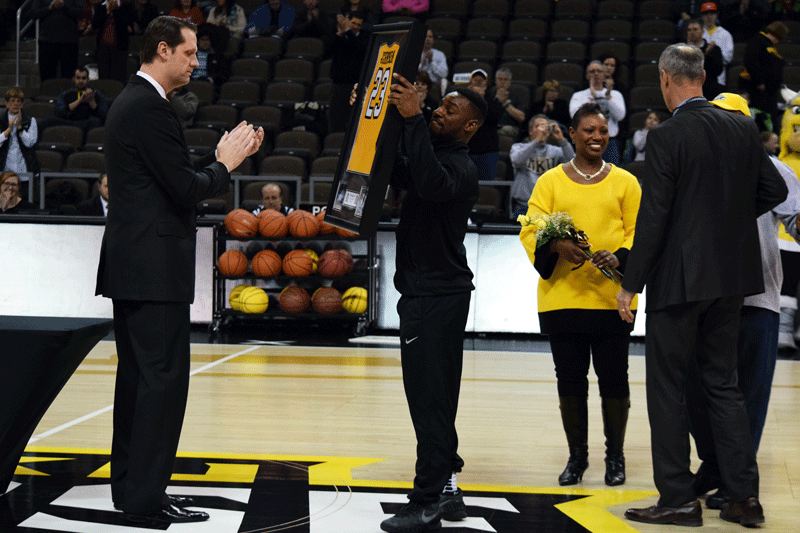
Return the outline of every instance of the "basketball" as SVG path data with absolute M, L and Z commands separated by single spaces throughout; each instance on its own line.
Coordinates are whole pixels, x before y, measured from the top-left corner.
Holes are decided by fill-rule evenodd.
M 364 313 L 367 308 L 367 300 L 368 292 L 364 287 L 352 287 L 345 291 L 342 297 L 342 306 L 347 313 Z
M 238 250 L 232 249 L 225 252 L 219 257 L 217 265 L 220 272 L 223 276 L 230 277 L 236 277 L 246 275 L 248 268 L 248 262 L 244 253 Z
M 313 263 L 312 273 L 317 271 L 318 269 L 319 257 L 315 251 L 309 248 L 305 248 L 304 251 L 308 256 L 312 259 Z
M 314 263 L 312 258 L 307 254 L 305 250 L 292 250 L 285 255 L 282 264 L 283 272 L 289 276 L 308 276 L 314 271 Z
M 352 265 L 352 257 L 348 264 L 348 259 L 349 254 L 343 250 L 333 249 L 323 253 L 320 259 L 318 270 L 320 275 L 328 278 L 344 276 L 348 271 L 348 267 Z
M 319 234 L 324 235 L 329 235 L 335 233 L 335 227 L 329 224 L 324 222 L 324 219 L 326 211 L 327 210 L 323 209 L 316 216 L 319 223 Z
M 271 277 L 279 275 L 281 273 L 282 265 L 282 261 L 279 255 L 274 250 L 263 250 L 255 255 L 251 263 L 252 270 L 255 275 L 261 277 Z
M 310 304 L 310 297 L 307 291 L 301 287 L 292 285 L 293 286 L 288 286 L 280 293 L 279 300 L 279 306 L 282 311 L 293 314 L 306 312 L 309 308 Z
M 242 291 L 250 285 L 242 284 L 238 285 L 231 290 L 228 300 L 231 308 L 235 310 L 241 310 L 240 307 L 239 297 Z
M 258 233 L 259 225 L 257 218 L 249 212 L 243 209 L 235 209 L 226 216 L 224 222 L 226 228 L 229 234 L 237 238 L 249 238 L 254 236 Z
M 342 297 L 338 290 L 332 287 L 321 287 L 313 293 L 311 301 L 313 310 L 320 314 L 335 314 L 341 312 L 342 308 Z
M 319 223 L 315 217 L 309 212 L 300 210 L 296 210 L 290 214 L 291 218 L 289 220 L 289 231 L 292 236 L 303 238 L 313 237 L 317 235 L 319 231 Z M 300 213 L 297 215 L 294 213 Z
M 272 238 L 280 238 L 286 236 L 288 232 L 288 223 L 286 217 L 281 213 L 272 209 L 266 209 L 261 211 L 257 217 L 259 225 L 258 228 L 260 234 L 265 237 Z
M 353 232 L 337 227 L 335 227 L 335 233 L 340 236 L 345 237 L 357 237 L 358 233 Z
M 264 313 L 268 307 L 269 301 L 268 295 L 266 293 L 263 289 L 256 287 L 246 287 L 241 292 L 239 296 L 240 311 L 247 313 Z

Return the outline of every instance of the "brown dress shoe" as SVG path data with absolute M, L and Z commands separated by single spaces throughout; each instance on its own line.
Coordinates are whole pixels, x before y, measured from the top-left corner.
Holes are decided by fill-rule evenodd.
M 702 512 L 699 500 L 695 500 L 677 508 L 655 505 L 647 508 L 637 509 L 628 509 L 625 513 L 625 517 L 631 520 L 641 522 L 655 524 L 670 524 L 695 527 L 702 526 Z
M 723 508 L 720 514 L 721 519 L 731 522 L 736 522 L 747 527 L 752 527 L 765 522 L 763 509 L 758 499 L 753 496 L 743 501 L 730 504 Z

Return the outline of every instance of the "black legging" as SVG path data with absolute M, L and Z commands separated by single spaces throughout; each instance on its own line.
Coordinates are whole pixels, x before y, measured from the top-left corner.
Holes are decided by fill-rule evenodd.
M 549 338 L 555 366 L 559 396 L 571 396 L 584 397 L 588 396 L 588 373 L 591 359 L 593 359 L 601 397 L 608 398 L 625 398 L 629 397 L 628 368 L 628 352 L 630 335 L 597 335 L 571 333 L 550 335 Z

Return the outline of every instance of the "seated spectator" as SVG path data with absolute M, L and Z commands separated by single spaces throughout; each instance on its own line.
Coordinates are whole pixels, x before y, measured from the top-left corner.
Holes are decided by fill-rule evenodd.
M 442 51 L 433 48 L 435 41 L 433 31 L 428 28 L 424 43 L 423 50 L 418 70 L 426 72 L 429 76 L 433 84 L 441 92 L 438 94 L 444 94 L 447 81 L 448 71 L 447 59 Z
M 512 205 L 512 219 L 516 220 L 519 215 L 526 215 L 528 208 L 528 202 L 531 197 L 535 183 L 543 173 L 571 160 L 575 155 L 575 151 L 565 138 L 559 124 L 550 120 L 543 114 L 537 114 L 528 121 L 528 136 L 523 142 L 512 144 L 509 154 L 514 171 L 514 182 L 511 187 Z
M 382 0 L 382 10 L 384 14 L 399 15 L 412 16 L 428 12 L 429 8 L 429 0 Z
M 80 128 L 87 132 L 91 129 L 103 125 L 109 108 L 107 100 L 101 92 L 95 90 L 88 86 L 89 80 L 89 73 L 87 67 L 78 67 L 75 71 L 73 78 L 73 87 L 59 94 L 55 103 L 54 116 L 42 120 L 42 129 L 55 125 L 72 125 Z
M 258 215 L 262 211 L 266 209 L 273 209 L 285 215 L 291 213 L 294 209 L 284 204 L 284 200 L 280 186 L 275 183 L 267 183 L 262 189 L 262 204 L 257 207 L 253 212 L 254 215 Z
M 645 121 L 644 127 L 634 132 L 633 139 L 633 144 L 635 151 L 634 161 L 641 161 L 645 160 L 645 154 L 647 135 L 652 128 L 660 124 L 660 118 L 656 112 L 652 111 L 648 115 Z
M 744 53 L 744 69 L 740 72 L 739 89 L 748 91 L 751 105 L 773 116 L 773 122 L 778 122 L 780 118 L 778 107 L 778 102 L 780 90 L 783 84 L 783 74 L 785 62 L 774 46 L 783 42 L 788 37 L 789 29 L 783 22 L 777 21 L 771 23 L 761 32 L 748 41 Z
M 709 42 L 703 38 L 703 30 L 702 23 L 698 20 L 691 20 L 684 26 L 686 42 L 699 48 L 704 54 L 704 69 L 706 73 L 706 77 L 703 86 L 703 94 L 708 100 L 712 100 L 720 93 L 724 91 L 724 87 L 719 84 L 718 77 L 723 69 L 723 59 L 721 49 L 713 42 Z
M 201 9 L 197 5 L 195 0 L 176 0 L 174 8 L 170 11 L 169 15 L 178 18 L 191 22 L 199 27 L 201 25 L 205 23 L 205 17 Z
M 213 47 L 224 54 L 228 48 L 228 43 L 231 38 L 239 40 L 244 38 L 244 30 L 247 23 L 247 19 L 243 8 L 238 5 L 232 0 L 217 0 L 215 6 L 209 11 L 207 21 L 207 26 L 211 39 Z
M 468 142 L 470 157 L 477 166 L 480 180 L 494 180 L 499 156 L 499 147 L 498 122 L 504 111 L 502 104 L 495 99 L 486 97 L 488 78 L 487 73 L 482 69 L 476 69 L 471 74 L 470 81 L 467 87 L 485 98 L 488 109 L 483 123 Z
M 605 70 L 605 77 L 604 86 L 608 89 L 617 90 L 627 99 L 628 93 L 627 88 L 624 83 L 619 80 L 619 71 L 618 66 L 621 64 L 619 60 L 613 53 L 607 52 L 599 55 L 597 59 L 603 66 Z
M 198 49 L 196 54 L 198 65 L 192 72 L 190 79 L 197 80 L 208 81 L 217 84 L 221 84 L 224 80 L 225 65 L 223 56 L 217 53 L 212 46 L 211 38 L 207 29 L 209 27 L 205 26 L 197 32 L 197 45 Z
M 98 180 L 97 183 L 99 194 L 92 198 L 83 201 L 77 206 L 78 214 L 85 216 L 107 216 L 108 212 L 108 204 L 109 194 L 107 178 L 107 174 L 102 174 Z
M 352 13 L 357 12 L 361 14 L 363 22 L 362 23 L 362 28 L 371 32 L 372 27 L 378 22 L 376 15 L 371 10 L 367 4 L 366 0 L 345 0 L 337 16 L 337 22 Z
M 133 6 L 136 14 L 136 20 L 134 28 L 134 33 L 138 34 L 142 34 L 152 20 L 159 16 L 160 12 L 158 7 L 153 4 L 151 0 L 134 0 Z
M 489 92 L 489 97 L 500 103 L 504 110 L 498 121 L 498 134 L 507 136 L 518 140 L 520 133 L 520 126 L 524 123 L 527 107 L 517 96 L 510 92 L 510 88 L 512 81 L 512 72 L 506 68 L 500 68 L 495 74 L 495 85 Z
M 290 37 L 310 37 L 323 39 L 327 39 L 333 31 L 333 20 L 330 13 L 319 8 L 319 0 L 304 0 L 302 7 L 297 10 L 297 14 L 294 22 Z
M 190 127 L 193 123 L 194 116 L 199 106 L 199 99 L 197 95 L 189 90 L 184 86 L 173 90 L 167 94 L 167 98 L 170 102 L 177 113 L 183 127 Z
M 28 178 L 25 173 L 38 171 L 38 161 L 36 157 L 35 149 L 38 139 L 38 126 L 35 118 L 27 116 L 22 110 L 24 94 L 19 88 L 12 88 L 5 93 L 6 113 L 0 113 L 0 169 L 16 173 L 21 182 L 20 187 L 21 196 L 27 196 L 28 184 Z
M 723 69 L 717 78 L 718 82 L 722 87 L 726 87 L 726 71 L 733 58 L 733 51 L 734 43 L 732 35 L 728 31 L 717 24 L 718 20 L 717 17 L 718 13 L 717 6 L 714 2 L 706 2 L 701 5 L 700 11 L 704 29 L 703 34 L 703 38 L 709 42 L 713 42 L 720 47 L 723 59 Z
M 11 214 L 23 210 L 35 209 L 34 205 L 20 196 L 20 178 L 15 172 L 7 171 L 0 174 L 0 212 L 3 214 Z
M 289 33 L 295 20 L 295 10 L 292 6 L 285 4 L 280 0 L 268 0 L 268 2 L 258 7 L 251 13 L 246 26 L 245 31 L 249 37 L 270 36 L 279 39 L 284 39 Z
M 546 80 L 542 86 L 542 99 L 533 103 L 531 112 L 535 114 L 543 114 L 549 119 L 558 122 L 562 127 L 567 128 L 571 122 L 568 102 L 560 97 L 562 92 L 562 87 L 557 80 Z
M 767 11 L 767 7 L 765 3 L 759 0 L 734 0 L 720 5 L 720 12 L 719 16 L 720 22 L 731 34 L 734 42 L 746 42 L 758 33 L 765 23 Z
M 419 71 L 416 76 L 414 86 L 418 93 L 420 100 L 420 108 L 424 117 L 426 122 L 430 123 L 433 111 L 438 107 L 437 101 L 432 98 L 430 94 L 430 91 L 432 84 L 431 80 L 427 73 L 423 71 Z
M 776 133 L 769 131 L 762 131 L 760 135 L 761 135 L 762 143 L 770 156 L 774 156 L 777 157 L 780 149 L 780 144 L 779 137 Z
M 569 104 L 570 116 L 574 114 L 580 106 L 586 103 L 595 103 L 599 105 L 608 123 L 610 139 L 602 160 L 616 165 L 620 165 L 620 150 L 617 138 L 619 134 L 619 123 L 626 117 L 626 108 L 624 100 L 620 92 L 604 86 L 605 76 L 605 70 L 602 64 L 595 60 L 587 66 L 587 79 L 589 83 L 589 88 L 574 93 Z

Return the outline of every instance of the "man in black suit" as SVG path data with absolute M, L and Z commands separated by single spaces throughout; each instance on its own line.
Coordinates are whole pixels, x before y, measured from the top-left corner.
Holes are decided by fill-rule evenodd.
M 244 122 L 222 137 L 215 150 L 192 165 L 178 117 L 165 95 L 188 82 L 192 71 L 197 65 L 195 25 L 166 15 L 155 19 L 144 33 L 140 56 L 143 64 L 111 106 L 106 124 L 104 147 L 111 198 L 98 271 L 97 294 L 113 299 L 115 336 L 119 360 L 116 381 L 114 413 L 114 431 L 111 455 L 111 491 L 115 506 L 123 510 L 126 522 L 149 525 L 179 522 L 194 522 L 209 519 L 207 514 L 181 508 L 192 502 L 166 495 L 179 440 L 188 393 L 190 357 L 190 304 L 194 299 L 195 259 L 195 206 L 199 201 L 226 193 L 230 182 L 229 170 L 257 151 L 263 138 L 263 129 L 256 131 Z
M 77 207 L 79 215 L 88 216 L 107 216 L 109 195 L 108 192 L 108 183 L 107 174 L 102 174 L 97 183 L 99 194 L 94 197 L 81 202 Z
M 701 507 L 693 489 L 685 389 L 689 362 L 696 359 L 709 413 L 723 481 L 730 490 L 732 504 L 720 512 L 723 519 L 751 526 L 764 522 L 763 510 L 758 500 L 758 471 L 741 390 L 737 388 L 736 362 L 739 315 L 744 296 L 764 291 L 756 218 L 786 199 L 787 187 L 766 154 L 753 121 L 716 108 L 703 97 L 703 54 L 698 48 L 682 43 L 667 47 L 659 61 L 661 90 L 666 104 L 675 116 L 649 132 L 642 200 L 622 288 L 617 297 L 621 317 L 632 323 L 631 297 L 647 286 L 646 361 L 647 398 L 655 485 L 661 495 L 656 505 L 645 509 L 629 509 L 624 515 L 631 520 L 649 523 L 695 526 L 702 525 Z

